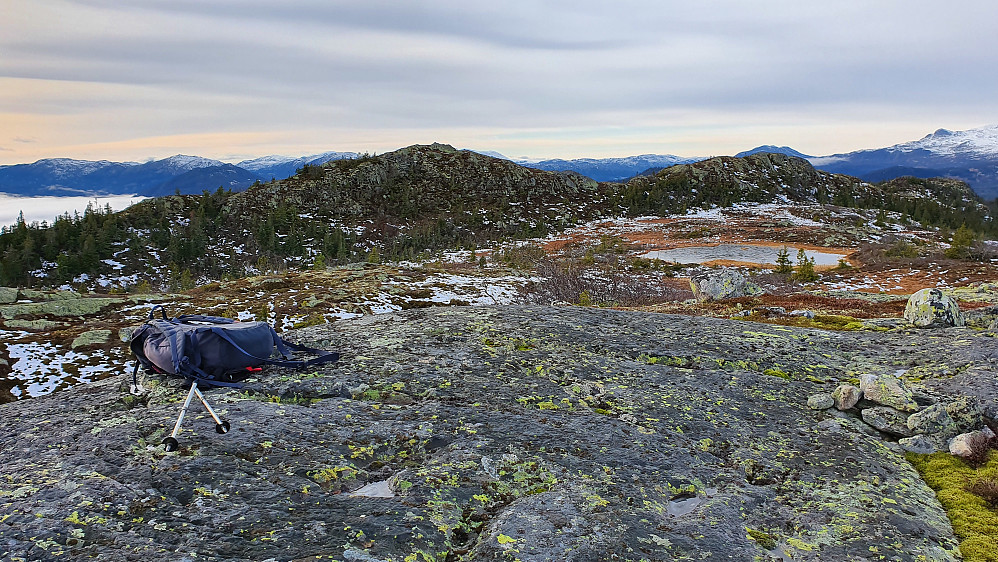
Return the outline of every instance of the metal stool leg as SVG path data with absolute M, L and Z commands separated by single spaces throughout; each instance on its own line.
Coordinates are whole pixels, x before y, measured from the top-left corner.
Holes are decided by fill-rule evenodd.
M 190 390 L 183 405 L 174 428 L 170 436 L 164 439 L 162 443 L 168 453 L 179 449 L 179 441 L 176 439 L 180 432 L 183 420 L 187 412 L 194 397 L 197 396 L 212 417 L 216 423 L 216 433 L 223 434 L 229 431 L 230 425 L 228 421 L 221 420 L 198 388 L 196 381 L 192 381 Z

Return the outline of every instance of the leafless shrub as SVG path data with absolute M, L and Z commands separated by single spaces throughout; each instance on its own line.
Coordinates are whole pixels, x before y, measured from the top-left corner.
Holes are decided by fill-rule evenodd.
M 990 437 L 984 432 L 976 432 L 971 435 L 968 444 L 971 452 L 970 455 L 963 457 L 963 460 L 973 467 L 977 467 L 981 466 L 987 462 L 992 450 L 998 448 L 998 438 L 991 436 Z M 998 486 L 998 482 L 992 481 L 993 485 Z M 971 491 L 968 486 L 968 491 L 977 494 L 977 492 Z M 998 494 L 997 492 L 994 499 L 998 499 Z M 976 482 L 969 485 L 976 485 Z
M 973 481 L 965 486 L 965 490 L 982 498 L 992 507 L 998 507 L 998 480 L 991 477 L 982 477 Z
M 613 306 L 640 306 L 670 301 L 684 300 L 692 296 L 691 292 L 678 289 L 654 275 L 638 275 L 629 273 L 622 268 L 595 265 L 583 260 L 559 260 L 547 259 L 538 264 L 535 274 L 542 279 L 533 286 L 530 298 L 538 302 L 547 303 L 557 301 L 576 303 L 586 305 Z
M 515 268 L 527 270 L 532 269 L 540 263 L 546 256 L 544 249 L 531 244 L 523 244 L 502 249 L 498 254 L 498 261 Z

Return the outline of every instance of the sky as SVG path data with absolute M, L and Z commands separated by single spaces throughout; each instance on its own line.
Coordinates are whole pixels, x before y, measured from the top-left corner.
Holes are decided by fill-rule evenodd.
M 4 0 L 0 29 L 0 166 L 51 157 L 143 161 L 188 153 L 232 162 L 270 154 L 303 155 L 333 150 L 380 153 L 416 143 L 445 142 L 460 148 L 497 151 L 512 157 L 605 157 L 652 153 L 700 156 L 731 154 L 763 144 L 786 145 L 811 155 L 825 155 L 915 140 L 939 128 L 960 130 L 998 123 L 998 33 L 998 3 L 992 0 L 722 1 L 615 0 L 403 1 L 365 0 Z

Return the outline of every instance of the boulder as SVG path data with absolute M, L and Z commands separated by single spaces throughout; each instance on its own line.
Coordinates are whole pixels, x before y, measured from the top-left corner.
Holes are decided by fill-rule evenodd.
M 964 458 L 968 458 L 973 456 L 988 447 L 988 442 L 995 438 L 995 434 L 988 428 L 984 429 L 960 434 L 954 437 L 949 443 L 949 451 L 952 455 Z
M 923 435 L 916 435 L 911 437 L 899 439 L 898 444 L 906 451 L 918 454 L 932 454 L 938 450 L 936 443 Z
M 90 345 L 103 344 L 108 342 L 111 334 L 111 330 L 102 329 L 100 330 L 93 330 L 82 333 L 74 339 L 71 345 L 73 349 Z
M 817 410 L 822 410 L 830 408 L 835 404 L 835 402 L 831 394 L 825 393 L 819 393 L 809 397 L 807 403 L 809 408 Z
M 0 304 L 8 304 L 16 302 L 18 298 L 18 288 L 0 287 Z
M 860 376 L 860 389 L 865 399 L 882 405 L 891 407 L 901 411 L 912 412 L 918 411 L 919 407 L 910 390 L 904 387 L 899 378 L 892 375 L 883 375 L 865 374 Z
M 862 410 L 861 415 L 864 422 L 882 432 L 901 437 L 910 437 L 914 433 L 907 427 L 906 423 L 908 415 L 896 409 L 885 406 L 879 406 Z
M 847 410 L 855 406 L 859 401 L 862 395 L 861 391 L 858 387 L 851 385 L 840 385 L 835 389 L 831 395 L 834 401 L 834 406 L 839 410 Z
M 691 278 L 691 287 L 696 298 L 700 301 L 707 301 L 760 295 L 764 292 L 759 286 L 747 279 L 745 275 L 734 269 L 722 269 L 720 270 L 710 270 L 696 275 Z
M 964 319 L 955 300 L 936 288 L 926 288 L 918 291 L 909 298 L 904 313 L 904 318 L 917 327 L 942 327 L 961 326 L 965 324 Z
M 957 426 L 947 411 L 946 407 L 941 404 L 935 404 L 924 409 L 909 416 L 907 420 L 906 425 L 913 434 L 931 435 L 929 434 L 945 434 L 947 438 L 951 437 L 958 432 Z
M 967 432 L 975 430 L 979 428 L 983 425 L 982 414 L 977 402 L 972 398 L 964 396 L 950 402 L 945 405 L 945 409 L 958 429 L 963 432 Z

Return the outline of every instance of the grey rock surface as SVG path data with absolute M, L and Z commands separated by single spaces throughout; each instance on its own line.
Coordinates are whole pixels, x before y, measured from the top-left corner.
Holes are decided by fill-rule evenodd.
M 925 328 L 960 326 L 964 326 L 964 319 L 960 312 L 958 304 L 953 298 L 936 288 L 925 288 L 914 293 L 907 302 L 903 315 L 912 325 Z
M 863 421 L 880 431 L 888 434 L 900 437 L 909 437 L 914 434 L 908 427 L 906 423 L 908 415 L 893 408 L 885 406 L 876 406 L 878 407 L 867 408 L 862 410 L 861 415 Z
M 763 293 L 762 289 L 757 285 L 749 280 L 744 274 L 734 269 L 725 268 L 716 270 L 709 270 L 693 276 L 691 280 L 691 287 L 696 298 L 701 301 L 707 301 L 758 295 Z
M 907 427 L 915 434 L 937 434 L 941 433 L 946 434 L 948 438 L 958 433 L 958 428 L 949 414 L 944 404 L 935 404 L 929 406 L 924 409 L 909 416 L 906 423 Z
M 910 390 L 896 376 L 884 374 L 862 374 L 860 378 L 860 388 L 864 399 L 902 411 L 912 412 L 917 411 L 919 407 Z
M 939 450 L 936 443 L 923 435 L 916 435 L 911 437 L 899 439 L 898 444 L 906 451 L 918 454 L 930 454 L 938 451 Z
M 817 410 L 822 410 L 830 408 L 834 405 L 835 402 L 831 394 L 827 393 L 818 393 L 809 397 L 807 403 L 809 408 Z
M 179 451 L 167 454 L 160 443 L 172 428 L 185 392 L 178 379 L 147 377 L 148 395 L 129 396 L 127 375 L 0 407 L 0 560 L 293 560 L 313 558 L 396 561 L 425 557 L 454 560 L 665 560 L 691 558 L 766 559 L 781 551 L 794 560 L 867 560 L 873 547 L 889 560 L 955 559 L 956 543 L 943 509 L 906 460 L 860 420 L 836 410 L 813 411 L 804 406 L 809 395 L 830 391 L 857 372 L 892 372 L 899 368 L 939 370 L 939 349 L 952 349 L 945 359 L 964 368 L 938 380 L 925 376 L 927 390 L 943 396 L 957 387 L 993 397 L 992 338 L 958 329 L 933 330 L 930 345 L 914 347 L 912 333 L 840 332 L 758 325 L 738 321 L 572 307 L 425 308 L 316 326 L 290 333 L 291 341 L 341 351 L 341 362 L 306 371 L 268 370 L 241 389 L 211 389 L 206 396 L 233 427 L 222 436 L 198 405 L 185 420 Z M 747 528 L 772 536 L 772 550 L 747 536 Z M 764 373 L 772 368 L 789 374 L 788 380 Z M 379 493 L 350 495 L 374 484 Z

